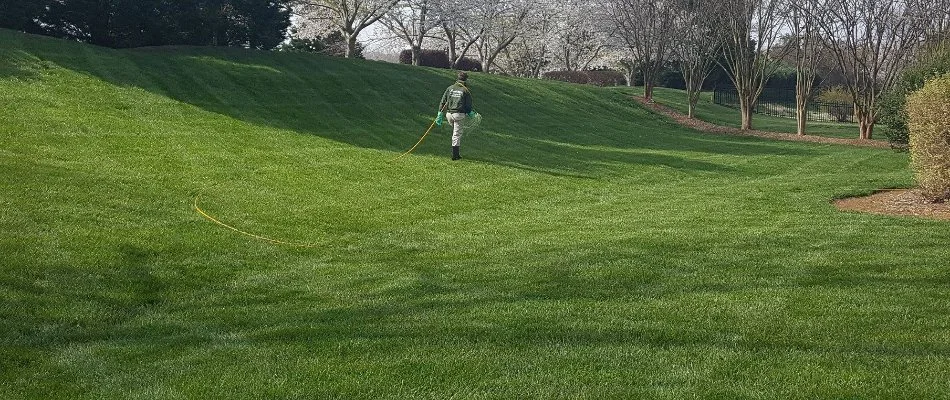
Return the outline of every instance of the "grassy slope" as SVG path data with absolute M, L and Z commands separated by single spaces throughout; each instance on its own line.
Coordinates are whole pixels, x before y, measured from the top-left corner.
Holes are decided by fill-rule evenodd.
M 828 201 L 835 196 L 911 184 L 906 156 L 886 151 L 702 135 L 684 131 L 638 108 L 621 93 L 580 86 L 478 75 L 472 78 L 476 107 L 486 117 L 481 130 L 463 141 L 463 162 L 448 162 L 448 133 L 436 132 L 413 156 L 392 164 L 390 160 L 415 142 L 432 117 L 439 94 L 452 80 L 445 71 L 310 56 L 193 48 L 115 51 L 0 31 L 0 398 L 606 398 L 681 398 L 950 397 L 948 230 L 946 223 L 835 212 Z M 247 231 L 320 245 L 311 249 L 276 246 L 236 234 L 203 220 L 190 206 L 199 192 L 204 210 Z

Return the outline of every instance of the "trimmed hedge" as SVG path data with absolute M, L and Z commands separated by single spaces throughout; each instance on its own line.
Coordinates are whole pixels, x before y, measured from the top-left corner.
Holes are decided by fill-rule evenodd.
M 446 69 L 451 69 L 451 62 L 446 51 L 444 50 L 420 49 L 420 66 L 432 67 Z M 481 72 L 481 64 L 477 61 L 468 57 L 463 57 L 458 63 L 457 69 L 472 72 Z M 399 59 L 399 63 L 404 64 L 412 64 L 412 51 L 407 49 L 400 52 Z
M 588 84 L 605 87 L 608 86 L 621 86 L 626 84 L 626 78 L 622 72 L 610 70 L 593 70 L 589 71 L 553 71 L 542 74 L 543 79 L 560 81 L 581 84 Z
M 423 66 L 433 67 L 445 69 L 450 69 L 451 64 L 446 51 L 426 49 L 421 49 L 419 54 L 420 58 L 420 65 Z M 412 53 L 409 49 L 401 51 L 399 58 L 399 62 L 403 64 L 412 64 Z
M 481 72 L 482 68 L 481 63 L 474 59 L 467 57 L 462 57 L 457 64 L 456 69 L 459 70 L 474 72 Z
M 941 202 L 950 199 L 950 73 L 924 83 L 923 88 L 910 95 L 907 100 L 907 109 L 909 133 L 909 141 L 912 164 L 919 185 L 924 196 L 933 202 Z

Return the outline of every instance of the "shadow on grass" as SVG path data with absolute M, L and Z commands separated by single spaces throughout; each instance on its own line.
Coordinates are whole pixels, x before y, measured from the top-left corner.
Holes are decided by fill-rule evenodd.
M 767 282 L 760 277 L 716 283 L 682 277 L 683 260 L 675 256 L 650 258 L 650 253 L 681 254 L 689 250 L 687 243 L 670 244 L 658 239 L 640 244 L 641 248 L 607 254 L 592 252 L 553 259 L 536 269 L 472 276 L 461 270 L 417 266 L 395 282 L 389 273 L 334 278 L 320 284 L 333 289 L 333 298 L 294 284 L 294 278 L 278 271 L 217 269 L 216 273 L 233 274 L 234 282 L 270 273 L 279 280 L 225 287 L 204 286 L 201 282 L 160 267 L 160 251 L 136 245 L 119 245 L 115 264 L 92 270 L 70 267 L 33 269 L 32 276 L 17 278 L 4 276 L 0 286 L 5 293 L 2 329 L 4 347 L 28 351 L 5 363 L 31 364 L 31 351 L 50 352 L 77 345 L 105 346 L 127 354 L 132 349 L 148 349 L 150 359 L 167 359 L 194 348 L 233 343 L 275 348 L 288 345 L 318 351 L 349 342 L 367 343 L 377 352 L 397 352 L 409 345 L 466 346 L 477 343 L 513 348 L 537 348 L 554 343 L 572 346 L 643 346 L 657 348 L 714 348 L 747 350 L 808 351 L 845 354 L 950 356 L 950 347 L 938 343 L 862 342 L 846 336 L 834 341 L 812 340 L 791 328 L 797 322 L 780 318 L 808 319 L 810 326 L 853 324 L 855 329 L 865 323 L 860 315 L 759 314 L 746 312 L 768 303 L 778 290 L 804 291 L 816 289 L 810 277 L 795 285 L 781 277 Z M 945 283 L 865 275 L 824 282 L 823 294 L 829 285 L 846 292 L 860 293 L 886 286 L 939 287 Z M 698 303 L 712 299 L 726 308 Z M 602 268 L 623 261 L 623 268 Z M 631 263 L 633 259 L 652 260 L 641 264 Z M 783 307 L 810 307 L 781 303 Z M 219 275 L 215 281 L 230 282 Z M 386 354 L 373 354 L 383 360 Z
M 24 51 L 5 48 L 0 47 L 0 79 L 11 78 L 23 80 L 32 80 L 37 78 L 38 74 L 34 68 L 26 67 L 30 65 L 37 67 L 37 59 Z
M 135 87 L 245 122 L 314 135 L 364 148 L 401 153 L 414 144 L 434 115 L 442 90 L 452 82 L 451 72 L 356 60 L 333 59 L 312 55 L 249 51 L 240 49 L 175 47 L 114 50 L 44 39 L 24 45 L 31 56 L 121 87 Z M 641 150 L 722 155 L 812 154 L 807 148 L 739 138 L 708 138 L 683 133 L 679 127 L 651 115 L 620 93 L 573 85 L 549 84 L 477 74 L 471 79 L 476 107 L 486 118 L 482 135 L 464 139 L 463 150 L 475 149 L 474 159 L 543 173 L 584 176 L 629 163 L 643 163 L 687 170 L 728 172 L 728 167 L 678 154 L 644 155 Z M 447 136 L 430 138 L 416 153 L 443 156 L 449 147 Z

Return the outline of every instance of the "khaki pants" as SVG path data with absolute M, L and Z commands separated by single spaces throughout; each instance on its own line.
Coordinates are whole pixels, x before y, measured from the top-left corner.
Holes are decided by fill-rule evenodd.
M 462 120 L 467 119 L 467 115 L 463 113 L 447 113 L 446 117 L 447 122 L 451 123 L 453 127 L 452 144 L 453 147 L 460 146 L 460 140 L 462 136 L 463 132 Z

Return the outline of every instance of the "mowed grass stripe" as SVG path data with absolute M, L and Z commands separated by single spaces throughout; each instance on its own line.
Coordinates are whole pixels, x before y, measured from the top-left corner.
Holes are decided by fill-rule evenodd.
M 201 48 L 112 50 L 0 31 L 0 66 L 0 230 L 0 356 L 3 398 L 750 398 L 928 398 L 948 395 L 948 233 L 946 223 L 837 212 L 829 201 L 838 196 L 913 185 L 906 155 L 880 150 L 705 135 L 683 129 L 636 106 L 623 91 L 474 74 L 475 108 L 486 117 L 480 129 L 463 139 L 462 162 L 448 161 L 448 129 L 437 130 L 413 155 L 394 163 L 389 161 L 415 143 L 433 117 L 440 94 L 453 78 L 448 71 L 304 55 Z M 204 220 L 191 206 L 198 193 L 210 213 L 256 233 L 322 244 L 313 250 L 278 246 L 238 235 Z

